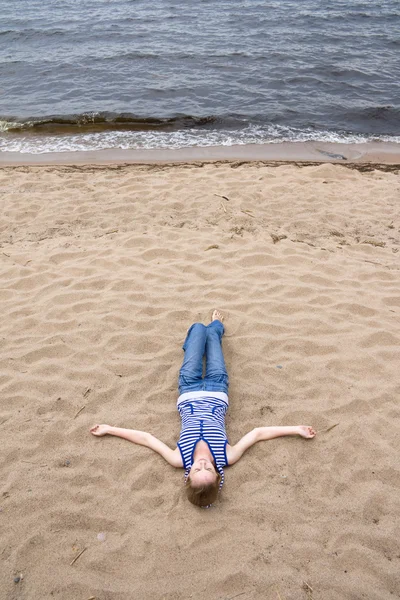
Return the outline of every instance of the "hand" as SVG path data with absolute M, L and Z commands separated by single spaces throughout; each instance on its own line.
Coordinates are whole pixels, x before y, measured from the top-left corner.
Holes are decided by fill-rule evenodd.
M 304 438 L 309 439 L 315 437 L 316 433 L 316 431 L 310 426 L 298 426 L 298 434 Z
M 106 424 L 101 424 L 99 425 L 97 424 L 91 428 L 90 431 L 93 435 L 98 436 L 103 436 L 108 434 L 110 430 L 110 426 Z

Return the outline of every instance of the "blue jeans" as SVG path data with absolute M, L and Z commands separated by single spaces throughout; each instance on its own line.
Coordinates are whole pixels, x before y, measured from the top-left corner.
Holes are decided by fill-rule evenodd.
M 182 366 L 179 373 L 179 393 L 181 394 L 192 391 L 216 391 L 228 393 L 229 380 L 224 360 L 222 348 L 222 337 L 224 333 L 224 326 L 220 321 L 214 320 L 207 327 L 201 323 L 196 323 L 192 325 L 188 331 L 183 347 L 184 353 L 184 358 Z M 203 379 L 203 359 L 204 353 L 206 356 L 206 364 L 205 375 Z

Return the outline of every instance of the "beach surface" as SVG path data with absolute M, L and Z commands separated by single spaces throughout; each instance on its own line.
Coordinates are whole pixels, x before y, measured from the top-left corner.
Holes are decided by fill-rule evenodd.
M 127 164 L 168 164 L 175 163 L 229 161 L 242 160 L 248 162 L 260 161 L 285 162 L 297 162 L 304 163 L 311 162 L 347 164 L 389 164 L 397 166 L 400 164 L 400 147 L 398 143 L 380 141 L 363 143 L 312 142 L 290 142 L 255 144 L 241 144 L 209 146 L 199 146 L 178 148 L 134 149 L 111 148 L 104 150 L 96 150 L 31 153 L 0 151 L 0 166 L 41 165 L 86 165 L 91 163 L 96 165 Z
M 155 600 L 303 600 L 392 600 L 400 595 L 400 523 L 399 416 L 400 303 L 399 262 L 400 234 L 398 169 L 393 166 L 318 164 L 308 165 L 227 161 L 191 164 L 2 166 L 0 170 L 1 368 L 0 432 L 2 449 L 0 477 L 0 597 L 9 600 Z M 225 314 L 224 350 L 230 378 L 230 406 L 226 424 L 230 444 L 258 425 L 313 425 L 319 433 L 315 439 L 285 438 L 257 444 L 236 465 L 226 469 L 224 486 L 217 505 L 207 510 L 194 508 L 184 497 L 183 471 L 172 468 L 150 450 L 113 437 L 95 438 L 88 431 L 95 422 L 147 430 L 175 448 L 181 423 L 176 409 L 177 381 L 186 330 L 193 321 L 207 322 L 215 306 Z

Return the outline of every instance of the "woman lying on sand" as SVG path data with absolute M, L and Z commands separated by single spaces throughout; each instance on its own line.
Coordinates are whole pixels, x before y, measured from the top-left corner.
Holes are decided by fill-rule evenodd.
M 104 424 L 95 426 L 89 431 L 96 436 L 113 435 L 150 448 L 159 454 L 172 466 L 185 469 L 185 482 L 188 499 L 197 506 L 204 507 L 211 505 L 216 499 L 224 480 L 223 466 L 232 465 L 239 461 L 245 451 L 257 442 L 283 436 L 298 435 L 304 438 L 312 438 L 317 434 L 311 426 L 292 426 L 258 427 L 249 432 L 234 446 L 229 445 L 225 429 L 225 415 L 228 408 L 228 378 L 222 350 L 222 337 L 224 333 L 223 317 L 219 311 L 215 310 L 212 315 L 212 321 L 207 327 L 200 323 L 193 324 L 189 329 L 183 346 L 184 358 L 179 377 L 179 395 L 177 407 L 182 419 L 182 427 L 177 447 L 174 451 L 154 436 L 146 432 L 115 427 Z M 206 354 L 206 371 L 203 379 L 203 358 Z

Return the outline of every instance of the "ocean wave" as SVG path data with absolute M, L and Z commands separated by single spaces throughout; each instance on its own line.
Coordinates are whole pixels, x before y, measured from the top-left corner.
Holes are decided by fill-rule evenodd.
M 249 131 L 261 131 L 263 136 L 269 136 L 275 127 L 280 127 L 280 133 L 289 131 L 291 135 L 327 135 L 338 135 L 342 138 L 357 136 L 362 139 L 398 138 L 398 124 L 400 120 L 400 106 L 389 104 L 352 107 L 346 106 L 346 120 L 355 124 L 355 129 L 349 133 L 344 122 L 335 132 L 326 132 L 325 128 L 313 123 L 306 123 L 300 127 L 295 123 L 297 115 L 295 110 L 275 111 L 272 105 L 269 114 L 254 114 L 250 117 L 243 114 L 233 113 L 222 115 L 208 115 L 200 116 L 181 113 L 165 117 L 143 116 L 128 112 L 89 111 L 76 114 L 60 114 L 19 118 L 15 116 L 0 116 L 0 133 L 6 134 L 27 135 L 70 136 L 94 133 L 137 132 L 177 132 L 183 130 L 215 130 L 220 133 L 227 129 L 234 135 L 245 135 Z M 334 106 L 331 111 L 339 125 L 344 110 L 343 106 Z M 299 75 L 285 80 L 291 84 L 303 80 L 305 76 Z M 286 121 L 287 125 L 280 125 Z
M 20 29 L 10 29 L 0 30 L 0 36 L 8 36 L 12 37 L 13 41 L 18 41 L 21 37 L 24 42 L 37 38 L 52 38 L 56 36 L 68 36 L 70 32 L 66 29 L 60 28 L 53 29 L 37 28 L 22 28 Z
M 382 136 L 362 135 L 350 132 L 318 131 L 311 129 L 302 130 L 278 125 L 262 126 L 258 125 L 249 125 L 240 129 L 213 128 L 208 130 L 197 127 L 182 128 L 178 130 L 168 131 L 163 131 L 151 129 L 144 131 L 107 131 L 66 135 L 0 135 L 0 151 L 36 154 L 59 152 L 90 151 L 112 149 L 174 149 L 196 147 L 229 146 L 251 144 L 268 144 L 284 142 L 304 142 L 308 141 L 342 143 L 363 143 L 375 141 L 400 143 L 400 136 Z
M 398 122 L 400 119 L 400 107 L 396 107 L 392 105 L 388 105 L 386 106 L 371 106 L 360 110 L 361 117 L 367 120 L 371 119 L 389 122 L 396 121 Z M 353 114 L 356 118 L 357 113 Z
M 29 131 L 38 134 L 42 133 L 56 135 L 66 133 L 70 134 L 94 131 L 99 132 L 103 131 L 118 130 L 143 131 L 152 129 L 159 130 L 179 129 L 190 127 L 200 127 L 213 125 L 219 120 L 221 125 L 235 122 L 235 117 L 228 117 L 222 120 L 218 117 L 213 115 L 200 117 L 182 114 L 172 117 L 161 118 L 153 117 L 143 117 L 128 113 L 96 112 L 88 112 L 79 114 L 63 115 L 54 115 L 39 117 L 28 117 L 21 119 L 14 117 L 0 117 L 0 131 L 14 133 L 25 132 Z

